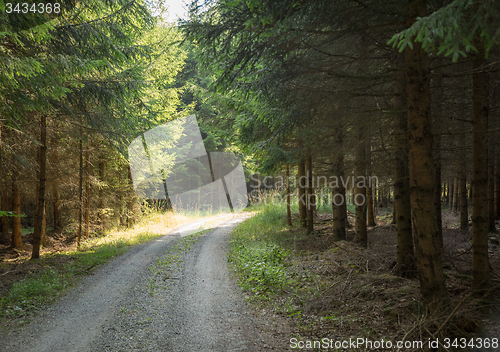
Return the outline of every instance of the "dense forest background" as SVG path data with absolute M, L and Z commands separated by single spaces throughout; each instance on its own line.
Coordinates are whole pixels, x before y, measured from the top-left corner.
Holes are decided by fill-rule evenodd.
M 490 292 L 489 233 L 496 233 L 495 220 L 500 215 L 499 76 L 500 3 L 492 1 L 311 1 L 226 0 L 190 3 L 189 17 L 174 25 L 161 20 L 166 7 L 160 2 L 117 0 L 61 1 L 61 14 L 40 14 L 16 12 L 0 13 L 0 193 L 2 242 L 22 250 L 22 227 L 33 228 L 32 257 L 36 259 L 49 234 L 64 230 L 80 239 L 100 233 L 111 226 L 130 226 L 146 204 L 133 193 L 126 149 L 133 138 L 157 125 L 196 113 L 208 150 L 228 150 L 240 154 L 248 176 L 254 174 L 306 177 L 308 182 L 296 184 L 299 218 L 308 233 L 313 233 L 317 202 L 332 204 L 332 229 L 335 239 L 346 239 L 347 205 L 331 203 L 334 195 L 367 199 L 355 206 L 355 243 L 362 247 L 368 246 L 367 226 L 374 226 L 377 206 L 393 206 L 397 237 L 397 261 L 394 272 L 405 278 L 419 278 L 421 299 L 429 311 L 445 306 L 448 298 L 441 256 L 443 244 L 441 213 L 443 202 L 460 214 L 460 230 L 471 231 L 474 292 L 480 296 Z M 370 187 L 365 184 L 313 184 L 318 177 L 377 177 L 379 183 Z

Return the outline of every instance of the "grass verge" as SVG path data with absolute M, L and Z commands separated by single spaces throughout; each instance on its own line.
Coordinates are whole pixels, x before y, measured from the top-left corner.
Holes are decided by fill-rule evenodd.
M 325 284 L 321 279 L 320 275 L 303 269 L 304 259 L 309 253 L 296 245 L 309 238 L 302 229 L 290 230 L 286 223 L 286 204 L 267 203 L 259 205 L 254 216 L 241 224 L 232 232 L 228 259 L 238 278 L 238 283 L 248 294 L 248 299 L 262 307 L 295 320 L 299 327 L 304 321 L 303 311 L 307 303 L 314 300 L 321 292 Z
M 255 298 L 268 299 L 292 284 L 293 280 L 287 273 L 285 269 L 292 257 L 290 252 L 281 246 L 280 232 L 287 230 L 282 217 L 282 209 L 276 206 L 262 205 L 262 211 L 256 213 L 253 217 L 239 225 L 231 234 L 231 241 L 228 259 L 239 276 L 239 284 L 245 290 L 252 293 Z

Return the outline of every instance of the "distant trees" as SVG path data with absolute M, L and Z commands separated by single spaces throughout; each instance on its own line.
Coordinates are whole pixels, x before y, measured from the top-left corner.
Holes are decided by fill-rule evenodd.
M 479 109 L 473 86 L 466 83 L 492 75 L 493 60 L 489 66 L 470 60 L 467 54 L 482 46 L 485 51 L 472 56 L 484 60 L 487 55 L 497 55 L 498 33 L 497 19 L 488 22 L 487 13 L 498 13 L 498 2 L 486 1 L 475 7 L 465 0 L 446 1 L 430 4 L 423 0 L 384 2 L 366 1 L 362 2 L 237 0 L 202 6 L 196 1 L 192 3 L 190 19 L 182 24 L 186 38 L 199 46 L 198 62 L 216 78 L 210 87 L 213 93 L 231 99 L 233 109 L 222 112 L 223 118 L 233 120 L 231 127 L 242 145 L 256 150 L 262 165 L 272 164 L 276 170 L 293 159 L 297 162 L 298 177 L 306 170 L 302 165 L 309 149 L 312 157 L 313 175 L 351 176 L 351 169 L 358 176 L 366 175 L 366 165 L 382 180 L 374 199 L 385 203 L 390 189 L 394 188 L 394 204 L 398 243 L 397 273 L 404 277 L 419 276 L 423 303 L 433 312 L 446 305 L 447 297 L 442 262 L 441 200 L 444 180 L 457 177 L 462 172 L 460 191 L 454 191 L 454 199 L 463 193 L 472 170 L 464 163 L 471 155 L 475 163 L 485 163 L 481 155 L 477 161 L 470 148 L 470 135 L 491 134 L 484 122 L 471 129 L 474 111 L 487 112 L 487 104 Z M 346 208 L 333 204 L 333 229 L 336 241 L 345 238 Z M 366 207 L 358 207 L 355 233 L 360 244 L 368 243 L 370 239 L 364 236 L 367 218 Z M 487 288 L 487 261 L 485 256 L 475 264 L 475 287 Z M 475 259 L 487 252 L 487 231 L 476 235 L 473 244 Z M 473 218 L 473 224 L 488 218 L 484 206 L 474 203 L 473 210 L 482 214 Z M 427 51 L 435 48 L 453 59 L 448 62 Z M 475 193 L 479 181 L 473 179 L 473 197 L 483 197 L 481 188 Z M 475 45 L 474 35 L 485 35 L 485 42 Z M 362 189 L 351 190 L 348 183 L 347 191 L 362 198 Z M 339 186 L 332 189 L 333 194 L 346 192 Z M 487 171 L 482 164 L 472 169 Z M 299 186 L 299 196 L 308 191 Z M 488 177 L 482 173 L 480 185 Z M 452 185 L 448 181 L 448 194 Z M 305 212 L 300 218 L 306 220 Z

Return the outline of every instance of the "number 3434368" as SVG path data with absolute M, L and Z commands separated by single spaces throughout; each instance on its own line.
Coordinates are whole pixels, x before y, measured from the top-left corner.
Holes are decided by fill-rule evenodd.
M 40 13 L 38 14 L 47 13 L 47 14 L 56 13 L 57 14 L 61 12 L 61 7 L 60 3 L 42 3 L 44 2 L 37 3 L 11 3 L 7 2 L 5 5 L 5 12 L 10 14 L 11 13 L 21 13 L 25 14 L 32 13 Z

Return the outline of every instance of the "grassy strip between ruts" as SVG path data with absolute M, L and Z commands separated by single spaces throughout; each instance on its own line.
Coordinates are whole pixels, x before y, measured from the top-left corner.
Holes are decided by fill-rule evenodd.
M 144 243 L 165 234 L 169 229 L 194 219 L 171 213 L 153 213 L 130 229 L 112 231 L 104 236 L 92 238 L 83 242 L 79 251 L 75 249 L 64 252 L 42 254 L 40 259 L 30 261 L 22 264 L 31 264 L 34 268 L 31 274 L 19 281 L 14 283 L 6 293 L 0 299 L 0 318 L 5 319 L 16 318 L 24 316 L 39 309 L 44 305 L 53 302 L 68 288 L 74 285 L 80 277 L 90 272 L 99 265 L 105 263 L 111 259 L 126 252 L 134 245 Z
M 156 261 L 149 266 L 151 277 L 148 278 L 151 297 L 153 296 L 158 289 L 169 289 L 171 280 L 180 278 L 172 276 L 181 265 L 183 260 L 183 256 L 193 249 L 194 245 L 201 239 L 201 237 L 206 235 L 214 229 L 206 229 L 184 237 L 180 238 L 173 247 L 166 250 L 164 255 L 157 258 Z

